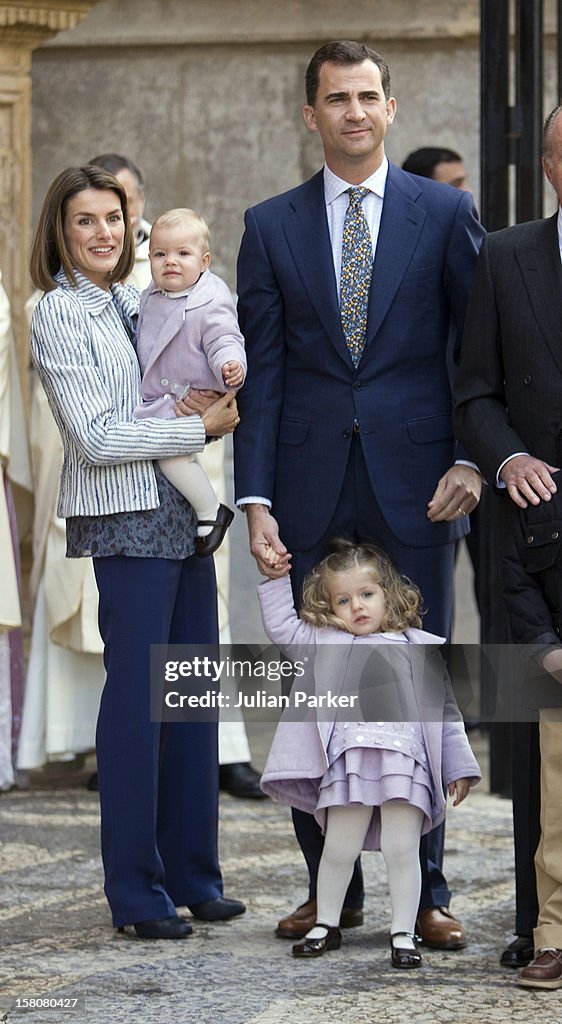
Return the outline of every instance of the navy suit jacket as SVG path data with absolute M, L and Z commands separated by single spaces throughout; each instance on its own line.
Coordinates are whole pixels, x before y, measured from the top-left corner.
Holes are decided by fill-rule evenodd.
M 390 164 L 372 278 L 366 345 L 358 367 L 354 368 L 343 334 L 326 212 L 322 171 L 301 186 L 248 210 L 238 263 L 239 318 L 248 353 L 248 377 L 238 397 L 241 419 L 235 438 L 236 497 L 260 496 L 271 498 L 281 537 L 290 550 L 310 548 L 321 540 L 334 512 L 343 481 L 355 422 L 359 425 L 360 437 L 372 486 L 385 519 L 401 542 L 415 547 L 447 543 L 468 529 L 466 522 L 430 524 L 425 509 L 441 475 L 454 463 L 456 448 L 452 432 L 448 353 L 460 336 L 466 301 L 483 233 L 470 194 L 407 173 Z

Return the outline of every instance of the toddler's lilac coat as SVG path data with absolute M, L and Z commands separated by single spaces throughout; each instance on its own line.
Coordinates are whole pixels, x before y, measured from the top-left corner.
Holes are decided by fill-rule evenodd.
M 231 360 L 237 360 L 246 372 L 244 340 L 238 326 L 235 308 L 229 288 L 221 278 L 206 270 L 187 296 L 169 299 L 159 293 L 153 283 L 142 293 L 137 328 L 137 353 L 143 376 L 142 383 L 143 404 L 135 409 L 135 417 L 175 418 L 175 396 L 173 386 L 189 383 L 194 388 L 226 391 L 221 372 L 222 365 Z
M 404 634 L 382 633 L 359 637 L 335 628 L 318 629 L 300 620 L 295 612 L 289 578 L 284 578 L 260 584 L 258 591 L 266 634 L 292 660 L 307 657 L 314 660 L 314 679 L 316 694 L 341 691 L 349 652 L 353 645 L 394 645 L 399 638 L 407 637 L 413 676 L 398 681 L 398 705 L 415 709 L 415 719 L 421 723 L 433 787 L 432 828 L 444 819 L 446 804 L 444 787 L 459 778 L 469 778 L 477 783 L 481 776 L 480 769 L 469 744 L 443 660 L 437 649 L 443 639 L 418 629 L 407 629 Z M 304 721 L 293 721 L 286 712 L 278 725 L 261 782 L 262 789 L 274 799 L 310 813 L 316 810 L 319 782 L 328 767 L 327 748 L 333 721 L 317 720 L 314 712 Z

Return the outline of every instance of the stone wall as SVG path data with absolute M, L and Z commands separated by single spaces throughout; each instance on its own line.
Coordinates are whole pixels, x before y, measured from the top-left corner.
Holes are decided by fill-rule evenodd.
M 33 56 L 34 217 L 50 180 L 63 166 L 84 161 L 102 150 L 123 151 L 139 163 L 146 175 L 149 218 L 168 206 L 192 205 L 210 221 L 216 269 L 234 284 L 234 262 L 242 228 L 244 208 L 297 183 L 317 169 L 322 159 L 317 138 L 309 135 L 302 120 L 304 69 L 313 50 L 326 39 L 341 36 L 362 38 L 379 47 L 389 61 L 400 112 L 388 140 L 389 156 L 398 161 L 419 144 L 437 142 L 461 148 L 476 184 L 478 157 L 478 28 L 476 0 L 449 5 L 398 0 L 355 3 L 351 15 L 340 2 L 241 2 L 225 0 L 111 1 L 101 4 L 73 33 L 63 33 Z M 451 80 L 459 84 L 451 96 Z
M 31 55 L 34 48 L 41 45 L 58 32 L 73 29 L 98 0 L 20 0 L 16 3 L 6 0 L 0 0 L 0 267 L 3 285 L 10 299 L 12 324 L 19 356 L 21 374 L 26 394 L 27 326 L 23 306 L 29 294 L 28 255 L 31 230 Z
M 304 69 L 314 49 L 327 39 L 341 37 L 361 38 L 380 49 L 391 65 L 393 92 L 398 101 L 398 115 L 386 145 L 391 159 L 400 162 L 410 150 L 424 144 L 444 144 L 462 152 L 478 200 L 479 102 L 478 0 L 459 0 L 444 5 L 440 0 L 357 0 L 352 6 L 333 0 L 122 0 L 102 2 L 74 32 L 61 33 L 33 56 L 33 88 L 34 218 L 51 178 L 64 166 L 83 161 L 103 150 L 116 150 L 132 157 L 146 173 L 148 218 L 173 205 L 194 205 L 209 221 L 213 237 L 214 267 L 234 285 L 234 263 L 242 228 L 244 208 L 293 185 L 317 170 L 322 159 L 317 137 L 309 135 L 302 120 Z M 557 99 L 550 95 L 545 102 L 549 108 Z

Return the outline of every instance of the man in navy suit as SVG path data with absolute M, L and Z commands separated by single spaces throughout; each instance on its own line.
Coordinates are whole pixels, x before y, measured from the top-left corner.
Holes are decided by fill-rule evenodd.
M 406 173 L 386 160 L 384 138 L 396 112 L 387 65 L 377 53 L 362 44 L 342 40 L 322 46 L 307 69 L 304 117 L 309 130 L 321 134 L 325 167 L 308 182 L 247 211 L 238 264 L 239 320 L 248 351 L 248 377 L 239 397 L 241 421 L 235 436 L 236 498 L 247 513 L 251 550 L 261 571 L 272 573 L 265 554 L 270 544 L 278 554 L 277 575 L 290 574 L 298 603 L 303 577 L 324 554 L 327 542 L 335 535 L 379 543 L 399 568 L 421 587 L 427 612 L 424 628 L 448 637 L 451 625 L 454 541 L 468 531 L 467 514 L 478 504 L 480 476 L 473 466 L 459 463 L 451 426 L 450 355 L 454 353 L 483 230 L 477 219 L 470 194 Z M 340 313 L 343 226 L 354 186 L 363 186 L 361 203 L 374 252 L 366 326 L 360 354 L 349 351 Z M 443 829 L 422 840 L 422 894 L 418 927 L 425 942 L 438 948 L 460 948 L 466 944 L 464 929 L 448 912 L 450 893 L 442 873 Z M 323 839 L 312 817 L 294 811 L 295 829 L 310 872 L 309 901 L 278 926 L 277 935 L 301 938 L 314 922 L 316 873 Z M 357 863 L 341 917 L 344 927 L 362 923 L 363 880 Z

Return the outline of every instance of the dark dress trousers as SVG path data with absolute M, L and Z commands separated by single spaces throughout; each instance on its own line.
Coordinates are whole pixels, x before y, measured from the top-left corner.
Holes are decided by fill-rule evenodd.
M 150 644 L 218 643 L 215 576 L 212 559 L 189 558 L 176 559 L 109 556 L 93 559 L 99 594 L 99 616 L 107 678 L 101 702 L 96 739 L 102 817 L 101 832 L 106 891 L 115 926 L 176 915 L 176 908 L 222 897 L 222 881 L 217 852 L 218 798 L 217 722 L 150 722 Z

